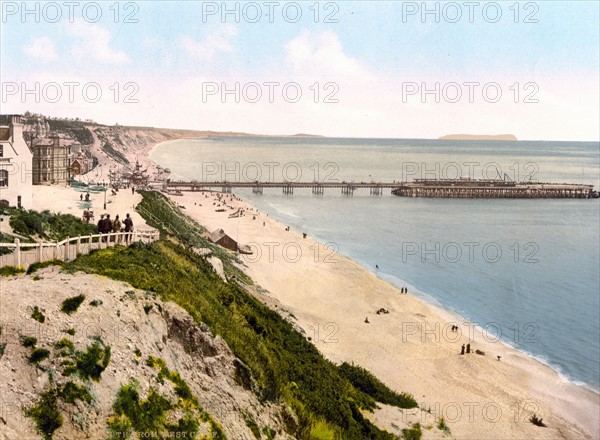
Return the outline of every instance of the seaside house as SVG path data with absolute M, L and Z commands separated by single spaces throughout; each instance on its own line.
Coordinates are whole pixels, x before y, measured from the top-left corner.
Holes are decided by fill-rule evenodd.
M 0 126 L 0 206 L 6 207 L 11 206 L 31 209 L 32 201 L 32 153 L 25 140 L 23 134 L 23 128 L 20 115 L 9 115 L 9 126 Z
M 35 139 L 31 147 L 33 155 L 33 185 L 65 184 L 69 182 L 70 178 L 70 167 L 71 147 L 74 143 L 73 139 L 65 138 L 54 132 L 50 137 Z
M 238 251 L 238 243 L 233 239 L 226 234 L 223 229 L 217 229 L 211 233 L 209 237 L 209 241 L 213 243 L 221 246 L 227 249 L 234 251 Z

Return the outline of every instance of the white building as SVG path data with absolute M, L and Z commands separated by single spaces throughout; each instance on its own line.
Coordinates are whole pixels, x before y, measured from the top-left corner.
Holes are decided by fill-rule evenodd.
M 32 166 L 33 156 L 31 151 L 24 139 L 23 134 L 23 128 L 20 115 L 10 115 L 8 126 L 0 126 L 0 206 L 7 206 L 22 207 L 28 209 L 32 209 Z

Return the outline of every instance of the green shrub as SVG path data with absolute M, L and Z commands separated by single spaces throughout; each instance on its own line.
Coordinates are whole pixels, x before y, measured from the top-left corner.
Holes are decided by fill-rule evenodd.
M 45 321 L 45 317 L 41 310 L 36 306 L 35 305 L 31 316 L 32 318 L 40 323 L 44 323 Z
M 50 390 L 43 393 L 35 405 L 25 411 L 25 415 L 33 419 L 37 430 L 45 440 L 51 440 L 54 432 L 62 426 L 63 422 L 63 417 L 57 405 L 57 398 L 56 391 Z
M 413 423 L 412 428 L 406 428 L 402 430 L 402 433 L 405 440 L 420 440 L 422 436 L 422 432 L 420 424 L 418 422 L 414 424 Z
M 61 311 L 69 315 L 77 311 L 77 310 L 81 304 L 85 299 L 85 294 L 81 294 L 74 297 L 70 297 L 66 299 L 62 302 Z
M 37 338 L 29 336 L 26 336 L 21 339 L 21 343 L 23 347 L 34 348 L 36 348 L 35 347 L 37 343 Z
M 450 433 L 450 429 L 446 423 L 445 422 L 444 418 L 442 416 L 439 421 L 437 427 L 438 429 L 447 433 Z
M 406 409 L 419 407 L 413 395 L 406 393 L 398 393 L 390 389 L 366 369 L 343 362 L 339 369 L 340 373 L 345 377 L 358 389 L 375 399 L 376 401 Z
M 32 264 L 28 267 L 26 274 L 32 274 L 39 270 L 43 268 L 54 266 L 57 266 L 62 268 L 65 266 L 65 262 L 62 260 L 58 259 L 55 259 L 46 261 L 41 262 L 37 262 Z
M 265 426 L 262 431 L 265 436 L 266 436 L 267 440 L 272 440 L 276 437 L 277 433 L 275 430 L 267 426 Z
M 74 364 L 68 367 L 64 370 L 63 374 L 68 376 L 72 374 L 76 373 L 83 379 L 90 379 L 97 382 L 99 381 L 103 372 L 109 366 L 111 355 L 111 350 L 110 346 L 105 346 L 101 343 L 96 341 L 83 352 L 76 351 L 73 355 Z
M 70 214 L 56 214 L 46 211 L 41 212 L 21 210 L 13 210 L 9 224 L 15 233 L 22 235 L 29 238 L 36 236 L 46 239 L 57 241 L 61 241 L 68 237 L 86 236 L 95 233 L 96 229 L 95 225 L 85 224 L 81 219 Z
M 68 328 L 70 329 L 63 330 L 63 332 L 69 334 L 69 335 L 74 336 L 76 334 L 76 330 L 73 328 Z
M 49 350 L 41 348 L 34 348 L 31 353 L 28 359 L 29 363 L 32 364 L 37 364 L 49 357 L 50 353 Z
M 66 403 L 74 404 L 76 399 L 78 399 L 89 404 L 92 400 L 92 396 L 84 386 L 80 386 L 71 381 L 69 381 L 60 389 L 59 393 L 59 397 L 63 399 Z
M 70 339 L 64 338 L 54 344 L 56 349 L 61 349 L 66 348 L 70 350 L 74 350 L 74 346 L 73 342 Z
M 7 277 L 18 275 L 26 272 L 25 271 L 24 269 L 20 267 L 10 266 L 5 266 L 1 268 L 0 269 L 0 276 Z

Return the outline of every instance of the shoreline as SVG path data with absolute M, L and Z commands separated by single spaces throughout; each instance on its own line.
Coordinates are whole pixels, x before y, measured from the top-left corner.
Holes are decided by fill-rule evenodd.
M 491 343 L 483 339 L 482 328 L 475 327 L 472 331 L 474 336 L 467 339 L 476 347 L 484 347 L 485 356 L 474 356 L 489 363 L 493 358 L 493 367 L 508 365 L 512 369 L 509 374 L 514 374 L 523 382 L 510 394 L 519 395 L 527 402 L 542 402 L 539 408 L 546 407 L 544 420 L 558 420 L 566 415 L 566 425 L 577 425 L 585 430 L 589 438 L 597 437 L 599 433 L 594 418 L 594 409 L 599 408 L 600 394 L 585 384 L 577 384 L 542 360 L 527 352 L 514 347 L 502 339 Z M 356 307 L 353 298 L 346 297 L 343 305 L 340 301 L 338 314 L 321 305 L 315 310 L 297 298 L 300 293 L 305 293 L 307 303 L 327 290 L 338 288 L 335 280 L 330 278 L 323 283 L 319 282 L 320 294 L 311 294 L 298 285 L 305 278 L 324 278 L 317 273 L 322 268 L 305 261 L 298 261 L 297 267 L 304 266 L 299 277 L 296 270 L 285 270 L 286 262 L 276 255 L 267 262 L 264 254 L 255 264 L 245 260 L 245 271 L 258 284 L 269 291 L 269 295 L 273 297 L 298 318 L 298 324 L 308 332 L 311 330 L 311 322 L 317 324 L 317 329 L 332 322 L 339 326 L 341 322 L 327 320 L 333 317 L 341 321 L 344 313 L 342 309 L 346 307 L 348 313 Z M 217 213 L 213 208 L 217 205 L 211 205 L 219 193 L 213 192 L 200 192 L 176 196 L 170 196 L 171 200 L 186 207 L 184 212 L 206 227 L 211 232 L 218 227 L 222 228 L 243 245 L 246 237 L 255 239 L 260 243 L 261 236 L 272 236 L 272 242 L 277 242 L 276 238 L 293 237 L 291 243 L 300 244 L 305 248 L 307 243 L 323 248 L 323 244 L 311 239 L 302 239 L 301 232 L 293 230 L 286 231 L 283 223 L 256 210 L 248 201 L 234 197 L 229 201 L 230 195 L 221 195 L 227 200 L 226 204 L 236 209 L 240 207 L 246 209 L 247 216 L 229 219 L 226 213 Z M 350 272 L 369 286 L 384 290 L 389 295 L 397 295 L 403 299 L 410 297 L 411 306 L 409 316 L 404 313 L 407 322 L 413 327 L 415 319 L 423 325 L 446 325 L 451 322 L 462 323 L 466 321 L 460 314 L 439 304 L 434 304 L 426 300 L 427 294 L 417 290 L 417 295 L 398 295 L 399 290 L 396 285 L 374 273 L 362 264 L 344 255 L 339 254 L 342 270 Z M 314 344 L 333 362 L 353 361 L 368 369 L 390 386 L 400 392 L 410 392 L 424 405 L 431 401 L 428 395 L 434 394 L 437 387 L 447 387 L 454 388 L 454 392 L 433 400 L 438 401 L 455 402 L 463 393 L 460 388 L 470 388 L 464 384 L 458 387 L 452 380 L 433 380 L 434 386 L 420 387 L 421 392 L 400 384 L 407 380 L 394 380 L 388 364 L 382 360 L 376 365 L 368 365 L 374 362 L 372 356 L 365 356 L 350 345 L 343 348 L 336 344 L 328 344 L 317 339 Z M 502 438 L 520 438 L 515 434 L 526 435 L 530 438 L 548 438 L 545 434 L 541 437 L 531 436 L 528 425 L 535 428 L 532 423 L 512 423 L 505 421 L 508 427 L 498 433 L 499 424 L 494 424 L 492 429 L 484 423 L 473 429 L 473 424 L 459 419 L 454 424 L 449 421 L 453 433 L 459 438 L 472 436 Z M 426 336 L 423 341 L 404 353 L 414 358 L 406 362 L 413 371 L 420 371 L 419 364 L 429 357 L 424 354 L 430 349 L 435 351 L 433 360 L 447 359 L 449 345 L 444 341 L 437 341 L 432 348 Z M 398 299 L 379 296 L 377 300 L 393 314 L 405 312 L 401 307 L 392 307 Z M 364 312 L 361 321 L 354 323 L 359 329 L 366 312 L 371 324 L 381 317 L 371 311 Z M 564 427 L 558 431 L 564 434 L 564 429 L 572 433 L 565 438 L 580 438 L 584 433 Z M 382 329 L 388 337 L 395 331 L 395 336 L 402 332 L 396 324 L 395 329 Z M 498 392 L 494 392 L 487 399 L 498 404 L 502 399 L 496 399 Z M 556 393 L 546 391 L 550 379 L 556 389 Z M 496 353 L 502 357 L 502 361 L 494 366 Z M 510 379 L 501 385 L 514 389 Z M 480 389 L 475 395 L 485 398 L 487 394 Z M 379 343 L 386 352 L 390 352 L 390 347 Z M 429 374 L 438 372 L 428 365 Z M 193 203 L 201 204 L 208 199 L 209 203 L 199 207 Z M 259 234 L 262 228 L 258 226 L 265 222 L 263 234 Z M 293 290 L 294 293 L 283 294 L 282 290 Z M 253 215 L 257 215 L 257 220 L 252 220 Z M 450 359 L 450 363 L 454 364 L 455 359 Z M 426 313 L 413 313 L 419 310 Z M 410 341 L 403 341 L 412 346 Z M 363 297 L 369 293 L 362 292 Z M 422 378 L 416 374 L 414 378 Z M 506 402 L 499 405 L 505 407 Z M 511 410 L 507 404 L 507 411 Z
M 473 322 L 456 310 L 443 304 L 433 296 L 404 280 L 392 274 L 381 271 L 381 273 L 377 272 L 369 263 L 340 252 L 344 257 L 356 263 L 366 271 L 372 274 L 383 281 L 398 289 L 402 286 L 407 286 L 411 288 L 410 293 L 418 300 L 435 309 L 440 313 L 446 314 L 449 321 L 468 322 Z M 549 360 L 542 356 L 531 352 L 512 344 L 509 340 L 505 340 L 499 337 L 498 342 L 503 344 L 508 348 L 515 350 L 549 368 L 553 371 L 565 382 L 583 388 L 600 396 L 600 389 L 579 379 L 570 376 L 562 371 L 559 366 L 552 364 Z M 284 226 L 285 222 L 281 215 L 277 214 L 272 214 L 274 219 Z M 313 239 L 318 242 L 323 243 L 328 243 L 326 238 L 315 234 Z M 249 200 L 243 198 L 243 201 L 257 209 Z M 476 326 L 479 333 L 483 331 L 482 327 Z M 380 275 L 384 273 L 384 278 Z

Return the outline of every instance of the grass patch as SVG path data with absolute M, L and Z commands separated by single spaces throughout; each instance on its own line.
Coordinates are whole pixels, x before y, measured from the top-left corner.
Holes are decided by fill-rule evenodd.
M 402 433 L 405 440 L 420 440 L 422 436 L 422 432 L 421 427 L 419 422 L 412 424 L 412 428 L 406 428 L 402 430 Z
M 25 273 L 24 269 L 20 267 L 10 266 L 5 266 L 1 268 L 0 269 L 0 276 L 7 277 L 19 275 Z
M 76 334 L 76 330 L 73 328 L 68 328 L 70 329 L 62 330 L 63 332 L 68 334 L 72 336 L 74 336 Z
M 438 429 L 447 433 L 450 433 L 450 429 L 448 425 L 445 422 L 444 418 L 442 416 L 439 421 L 437 425 L 437 427 Z
M 26 237 L 31 240 L 35 237 L 39 237 L 46 240 L 61 241 L 69 237 L 86 236 L 96 233 L 96 226 L 84 223 L 81 219 L 70 214 L 54 214 L 47 210 L 40 212 L 18 209 L 10 209 L 11 217 L 9 223 L 14 232 Z
M 209 421 L 214 438 L 221 439 L 225 438 L 221 428 L 213 422 L 209 415 L 201 410 L 197 404 L 197 400 L 193 398 L 195 405 L 186 405 L 186 399 L 181 399 L 176 402 L 172 402 L 155 388 L 151 388 L 145 398 L 141 398 L 137 381 L 132 381 L 120 388 L 113 404 L 114 416 L 108 419 L 107 426 L 111 439 L 118 439 L 127 438 L 135 432 L 142 438 L 148 437 L 157 438 L 196 438 L 199 431 L 200 421 Z M 165 363 L 157 358 L 149 358 L 148 364 L 156 365 L 163 371 Z M 172 422 L 174 412 L 180 416 Z
M 64 338 L 54 344 L 55 349 L 61 349 L 65 348 L 69 350 L 74 350 L 74 346 L 73 342 L 70 339 Z
M 50 351 L 46 349 L 40 348 L 34 348 L 31 353 L 27 361 L 31 364 L 38 364 L 50 356 Z
M 181 212 L 175 203 L 160 193 L 148 191 L 139 191 L 143 197 L 142 202 L 135 208 L 144 218 L 149 225 L 159 230 L 162 238 L 174 237 L 188 248 L 196 247 L 208 249 L 223 262 L 224 271 L 227 277 L 235 276 L 247 284 L 253 284 L 252 279 L 234 265 L 243 263 L 238 258 L 232 255 L 219 246 L 208 241 L 205 235 L 208 231 L 193 219 Z
M 55 259 L 51 260 L 34 263 L 29 266 L 26 273 L 28 274 L 32 274 L 41 269 L 48 267 L 55 266 L 59 267 L 64 268 L 65 264 L 63 260 L 57 259 Z
M 37 432 L 46 440 L 51 440 L 54 432 L 62 426 L 63 422 L 63 417 L 57 405 L 57 394 L 55 390 L 48 390 L 41 395 L 39 400 L 30 408 L 25 411 L 25 415 L 33 419 L 35 423 Z
M 35 347 L 37 343 L 37 338 L 29 336 L 26 336 L 21 339 L 21 343 L 23 347 L 31 348 L 35 348 Z
M 418 404 L 412 395 L 407 393 L 397 393 L 389 388 L 367 370 L 361 367 L 346 363 L 342 363 L 340 370 L 341 374 L 345 377 L 357 388 L 379 402 L 405 409 L 414 408 L 418 407 Z
M 76 373 L 83 379 L 90 379 L 97 382 L 99 381 L 103 372 L 109 366 L 111 355 L 111 350 L 110 346 L 106 346 L 99 341 L 95 341 L 92 345 L 88 346 L 84 352 L 75 351 L 72 356 L 73 362 L 65 368 L 63 375 L 68 376 Z
M 83 385 L 78 385 L 71 381 L 69 381 L 60 389 L 59 393 L 59 397 L 66 402 L 71 404 L 75 404 L 75 400 L 80 400 L 83 402 L 90 404 L 92 400 L 92 397 L 88 390 Z
M 63 301 L 61 307 L 61 311 L 69 315 L 74 314 L 85 299 L 85 294 L 80 294 L 80 295 L 73 297 L 68 298 Z
M 31 317 L 35 320 L 40 323 L 44 323 L 45 321 L 45 317 L 41 310 L 37 307 L 39 306 L 34 306 L 34 308 Z

